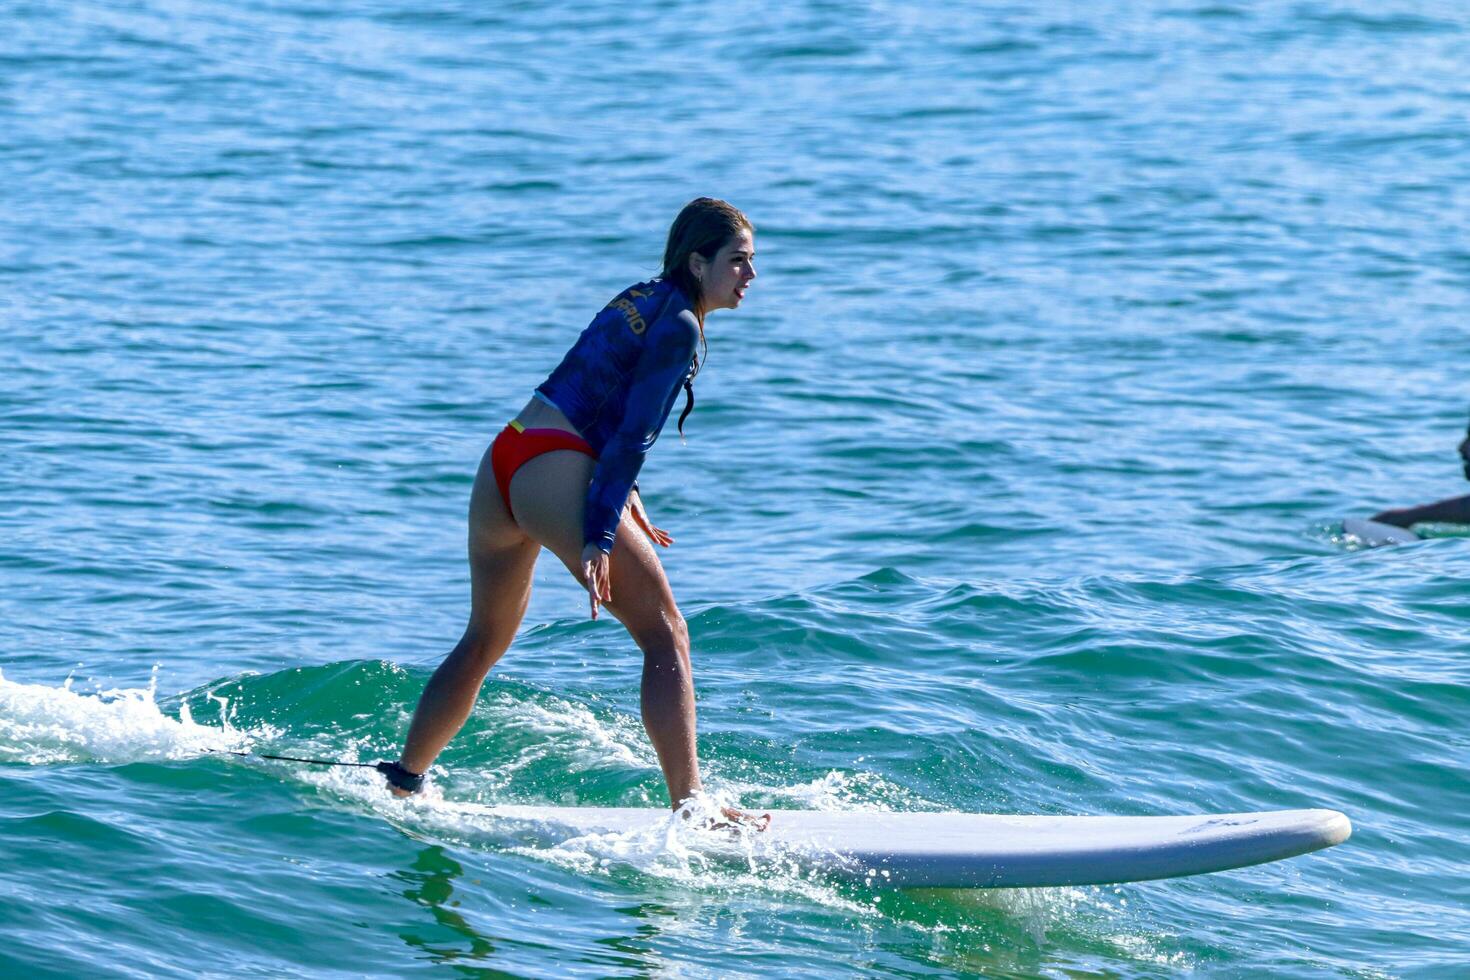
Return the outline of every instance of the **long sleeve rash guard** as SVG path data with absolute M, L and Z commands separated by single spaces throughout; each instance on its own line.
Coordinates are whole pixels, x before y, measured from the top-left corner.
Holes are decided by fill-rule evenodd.
M 598 454 L 585 505 L 584 541 L 610 554 L 624 505 L 646 455 L 658 437 L 680 389 L 691 372 L 699 328 L 688 299 L 673 283 L 655 279 L 626 289 L 599 312 L 537 392 L 560 409 Z

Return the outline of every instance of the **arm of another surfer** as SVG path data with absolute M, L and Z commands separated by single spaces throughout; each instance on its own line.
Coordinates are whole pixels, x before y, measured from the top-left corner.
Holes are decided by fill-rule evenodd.
M 1415 507 L 1387 510 L 1373 516 L 1371 520 L 1381 523 L 1407 528 L 1417 523 L 1435 523 L 1470 524 L 1470 495 L 1451 498 Z
M 1459 497 L 1449 498 L 1416 507 L 1386 510 L 1370 518 L 1378 522 L 1406 528 L 1416 523 L 1437 523 L 1470 524 L 1470 495 Z M 1466 478 L 1470 480 L 1470 434 L 1456 447 L 1464 465 Z

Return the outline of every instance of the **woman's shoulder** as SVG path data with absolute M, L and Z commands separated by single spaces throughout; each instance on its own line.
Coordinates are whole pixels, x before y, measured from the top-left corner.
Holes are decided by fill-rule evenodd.
M 650 321 L 665 312 L 676 313 L 683 309 L 692 309 L 692 305 L 681 289 L 671 281 L 659 278 L 634 283 L 618 294 L 609 306 L 616 306 L 620 300 L 625 300 L 633 305 Z
M 636 283 L 620 292 L 604 309 L 604 315 L 612 314 L 636 335 L 643 335 L 651 331 L 660 336 L 670 335 L 681 340 L 692 330 L 697 336 L 698 327 L 690 302 L 683 292 L 673 283 L 663 279 L 654 279 Z

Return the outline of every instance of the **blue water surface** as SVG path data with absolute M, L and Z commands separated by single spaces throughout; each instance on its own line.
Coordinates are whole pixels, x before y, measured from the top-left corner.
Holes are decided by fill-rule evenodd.
M 988 976 L 1457 977 L 1470 965 L 1469 551 L 1463 529 L 1436 527 L 1411 545 L 1367 550 L 1340 532 L 1340 519 L 1467 492 L 1454 449 L 1466 425 L 1470 12 L 1445 2 L 777 3 L 739 5 L 262 0 L 15 0 L 0 8 L 0 802 L 3 972 L 39 976 Z M 678 852 L 591 841 L 550 849 L 469 814 L 463 803 L 659 806 L 663 781 L 638 719 L 638 651 L 613 621 L 589 622 L 577 584 L 545 557 L 522 630 L 436 776 L 435 800 L 401 805 L 365 775 L 264 763 L 222 753 L 249 749 L 373 760 L 396 750 L 419 690 L 466 620 L 465 508 L 479 454 L 597 310 L 623 286 L 657 272 L 668 222 L 687 199 L 705 194 L 731 199 L 756 223 L 759 277 L 740 311 L 714 313 L 686 441 L 667 431 L 640 477 L 654 519 L 677 537 L 664 562 L 693 634 L 704 764 L 711 789 L 747 806 L 1091 814 L 1161 814 L 1325 806 L 1348 813 L 1356 833 L 1340 848 L 1272 865 L 1161 883 L 1005 892 L 884 892 L 772 868 L 711 868 Z

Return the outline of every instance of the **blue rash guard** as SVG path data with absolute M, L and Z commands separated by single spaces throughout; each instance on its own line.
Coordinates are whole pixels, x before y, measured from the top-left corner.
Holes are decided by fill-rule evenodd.
M 594 318 L 546 381 L 536 389 L 537 394 L 560 409 L 598 454 L 586 501 L 583 540 L 610 554 L 624 505 L 645 457 L 659 435 L 680 389 L 691 373 L 699 329 L 688 298 L 672 283 L 657 279 L 626 288 Z

